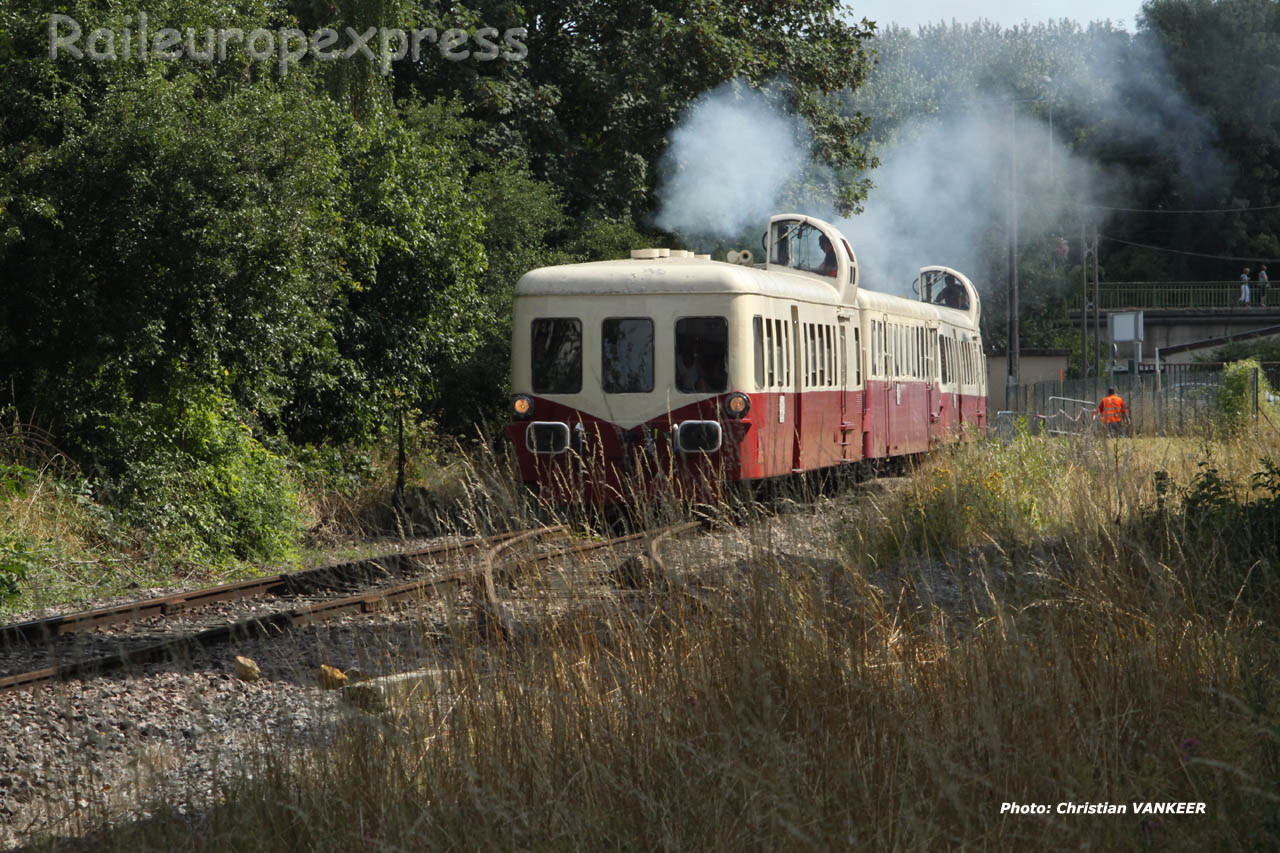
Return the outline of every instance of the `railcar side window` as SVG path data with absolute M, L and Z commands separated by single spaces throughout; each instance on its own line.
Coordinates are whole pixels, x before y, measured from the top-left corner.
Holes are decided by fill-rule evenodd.
M 677 320 L 675 325 L 676 383 L 677 390 L 685 393 L 718 392 L 726 390 L 728 379 L 728 335 L 727 320 L 723 317 L 688 317 Z
M 862 354 L 860 344 L 860 330 L 856 325 L 853 329 L 853 336 L 855 375 L 855 386 L 860 387 L 862 384 Z
M 944 336 L 941 341 L 940 357 L 941 381 L 944 385 L 952 383 L 951 372 L 951 361 L 949 351 L 949 338 Z
M 836 339 L 834 327 L 828 325 L 824 327 L 827 358 L 827 385 L 832 386 L 836 385 L 837 368 L 836 347 L 835 343 Z
M 753 317 L 753 343 L 755 384 L 758 391 L 766 385 L 765 374 L 765 350 L 764 319 L 758 315 Z
M 926 377 L 931 383 L 935 377 L 935 369 L 938 334 L 936 329 L 928 329 L 926 336 Z
M 876 360 L 877 356 L 876 345 L 876 333 L 877 323 L 873 319 L 869 324 L 868 350 L 869 348 L 868 374 L 869 378 L 877 375 L 876 370 Z
M 766 385 L 771 388 L 777 385 L 776 346 L 774 340 L 774 321 L 765 318 L 764 325 L 764 335 L 766 370 Z
M 818 340 L 817 353 L 818 351 L 818 370 L 817 385 L 822 386 L 827 385 L 829 357 L 829 344 L 826 326 L 817 326 Z
M 895 330 L 897 342 L 896 353 L 897 365 L 896 375 L 900 378 L 906 375 L 907 371 L 907 361 L 906 352 L 907 344 L 906 340 L 905 327 L 900 324 L 895 324 Z
M 580 392 L 582 387 L 582 322 L 576 318 L 539 318 L 532 321 L 531 365 L 533 393 L 552 394 L 571 394 Z
M 812 324 L 807 324 L 807 356 L 808 376 L 807 381 L 808 387 L 812 387 L 816 386 L 818 379 L 818 367 L 817 360 L 818 356 L 817 335 L 816 325 Z
M 602 324 L 602 386 L 605 393 L 647 393 L 654 390 L 654 322 L 648 318 L 618 318 L 604 320 Z
M 775 319 L 773 323 L 773 341 L 774 351 L 770 357 L 777 385 L 785 385 L 788 381 L 785 368 L 786 360 L 786 352 L 784 340 L 783 324 L 781 320 Z
M 839 378 L 839 384 L 842 388 L 847 387 L 847 341 L 846 328 L 842 325 L 839 329 L 838 349 L 839 367 L 840 365 Z
M 883 355 L 882 325 L 878 320 L 873 330 L 872 341 L 872 372 L 877 377 L 882 377 L 884 364 Z
M 833 387 L 838 384 L 839 353 L 837 346 L 837 340 L 836 327 L 828 325 L 826 329 L 829 358 L 828 381 L 828 385 Z

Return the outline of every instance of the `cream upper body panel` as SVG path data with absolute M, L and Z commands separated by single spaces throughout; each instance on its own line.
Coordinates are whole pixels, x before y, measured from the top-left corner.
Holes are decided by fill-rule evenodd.
M 531 323 L 540 318 L 572 318 L 581 323 L 581 387 L 578 392 L 548 395 L 557 402 L 627 428 L 714 394 L 680 392 L 675 388 L 676 358 L 675 324 L 683 317 L 723 317 L 728 328 L 726 390 L 757 391 L 753 357 L 753 318 L 773 319 L 799 353 L 797 337 L 803 324 L 830 324 L 836 338 L 869 353 L 872 343 L 868 328 L 872 318 L 938 330 L 962 340 L 978 340 L 977 313 L 871 290 L 866 287 L 838 286 L 838 278 L 772 265 L 768 269 L 691 257 L 645 257 L 540 268 L 523 275 L 515 289 L 513 325 L 512 384 L 516 393 L 535 393 L 530 361 Z M 641 393 L 605 393 L 602 389 L 602 324 L 610 319 L 649 319 L 653 325 L 652 351 L 653 391 Z M 840 337 L 837 324 L 851 319 L 861 333 Z M 854 357 L 858 365 L 865 359 L 861 352 Z
M 801 301 L 832 304 L 838 301 L 838 293 L 827 280 L 817 274 L 763 269 L 722 262 L 689 258 L 659 258 L 644 260 L 615 260 L 548 267 L 531 271 L 521 278 L 515 289 L 515 296 L 532 296 L 678 294 L 750 294 Z

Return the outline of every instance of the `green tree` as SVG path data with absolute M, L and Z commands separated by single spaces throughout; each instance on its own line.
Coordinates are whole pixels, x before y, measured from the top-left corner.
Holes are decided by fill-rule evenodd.
M 573 217 L 585 213 L 641 222 L 652 208 L 656 164 L 681 110 L 696 96 L 738 76 L 757 86 L 778 81 L 786 93 L 789 108 L 805 118 L 813 133 L 815 156 L 837 167 L 865 165 L 857 134 L 864 124 L 859 116 L 843 115 L 828 94 L 860 84 L 870 65 L 862 42 L 871 30 L 848 19 L 848 10 L 837 2 L 755 2 L 730 7 L 716 3 L 604 4 L 578 0 L 545 0 L 521 5 L 495 0 L 460 6 L 434 7 L 423 16 L 427 26 L 450 27 L 473 21 L 497 28 L 527 27 L 528 58 L 518 62 L 445 62 L 435 55 L 420 63 L 395 65 L 397 94 L 432 96 L 457 92 L 478 124 L 477 148 L 499 161 L 527 162 L 534 176 L 557 187 Z M 845 208 L 857 198 L 858 185 L 845 187 Z

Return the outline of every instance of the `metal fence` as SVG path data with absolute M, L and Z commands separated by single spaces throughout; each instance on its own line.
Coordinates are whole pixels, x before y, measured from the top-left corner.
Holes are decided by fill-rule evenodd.
M 1109 377 L 1043 382 L 1015 387 L 1009 396 L 1006 410 L 997 412 L 993 424 L 997 435 L 1007 436 L 1019 428 L 1052 434 L 1084 434 L 1098 429 L 1094 415 L 1097 404 L 1110 388 L 1114 388 L 1128 406 L 1132 433 L 1167 435 L 1198 434 L 1212 431 L 1219 419 L 1218 397 L 1222 392 L 1224 373 L 1222 364 L 1193 364 L 1163 364 L 1159 378 L 1153 370 L 1130 374 L 1115 374 Z M 1251 384 L 1255 417 L 1262 402 L 1273 405 L 1280 402 L 1280 396 L 1266 389 L 1279 387 L 1280 364 L 1265 364 L 1255 375 Z
M 1250 282 L 1250 299 L 1247 305 L 1240 303 L 1241 281 L 1222 282 L 1103 282 L 1098 285 L 1098 302 L 1103 310 L 1134 309 L 1177 309 L 1263 307 L 1280 307 L 1280 281 L 1265 288 L 1258 282 Z

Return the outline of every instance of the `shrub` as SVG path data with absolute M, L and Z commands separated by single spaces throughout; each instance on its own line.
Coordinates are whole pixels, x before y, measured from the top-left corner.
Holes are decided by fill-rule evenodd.
M 1255 410 L 1255 404 L 1269 409 L 1274 407 L 1267 401 L 1272 389 L 1257 359 L 1250 358 L 1225 365 L 1222 390 L 1217 396 L 1217 406 L 1223 427 L 1229 430 L 1237 430 L 1247 425 Z M 1256 377 L 1257 386 L 1253 385 Z
M 996 444 L 957 447 L 944 452 L 906 487 L 901 506 L 885 507 L 884 523 L 866 529 L 854 546 L 855 550 L 867 549 L 881 561 L 927 553 L 939 553 L 991 543 L 1013 542 L 1030 534 L 1049 534 L 1053 515 L 1046 511 L 1046 501 L 1059 486 L 1064 467 L 1072 466 L 1068 444 L 1047 442 L 1020 429 L 1013 442 L 1004 447 Z
M 0 599 L 12 598 L 19 593 L 19 583 L 42 561 L 39 546 L 25 536 L 15 533 L 0 535 Z
M 256 440 L 228 397 L 215 391 L 201 391 L 166 403 L 142 405 L 124 426 L 117 422 L 115 431 L 131 439 L 127 467 L 104 486 L 109 499 L 120 507 L 127 521 L 146 532 L 156 546 L 173 555 L 199 562 L 231 558 L 269 562 L 286 559 L 294 552 L 302 524 L 295 490 L 283 460 Z

